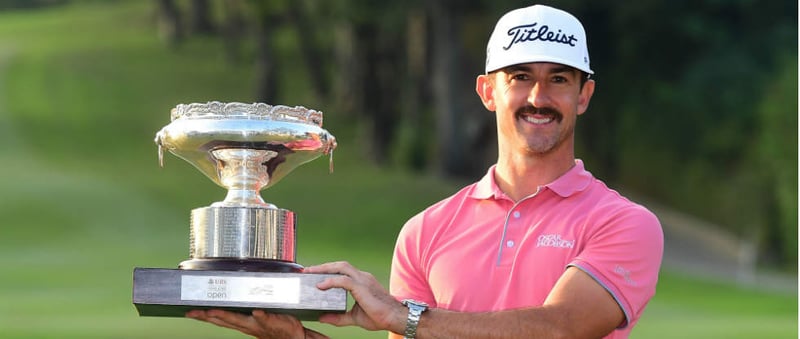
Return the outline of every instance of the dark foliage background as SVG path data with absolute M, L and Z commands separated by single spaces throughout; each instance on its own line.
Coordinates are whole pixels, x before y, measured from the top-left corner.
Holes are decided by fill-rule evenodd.
M 596 2 L 564 0 L 543 2 L 570 11 L 585 23 L 598 88 L 589 111 L 579 123 L 577 154 L 597 176 L 620 188 L 715 222 L 758 245 L 762 263 L 795 269 L 797 261 L 797 1 L 661 1 L 657 0 Z M 474 77 L 482 71 L 486 40 L 497 18 L 508 10 L 531 4 L 525 1 L 326 1 L 160 1 L 183 9 L 180 14 L 189 24 L 175 25 L 190 33 L 173 37 L 172 45 L 193 32 L 233 39 L 231 62 L 252 62 L 258 77 L 254 99 L 269 102 L 288 100 L 284 78 L 305 76 L 304 99 L 347 117 L 370 159 L 381 166 L 403 166 L 450 176 L 476 178 L 496 159 L 494 117 L 484 110 L 474 93 Z M 275 50 L 277 31 L 290 32 L 296 44 L 293 52 Z
M 578 123 L 577 154 L 595 175 L 630 195 L 667 205 L 716 223 L 757 246 L 761 263 L 795 270 L 797 265 L 797 145 L 798 5 L 796 1 L 714 0 L 677 0 L 603 1 L 553 0 L 541 2 L 567 10 L 583 21 L 587 31 L 597 89 L 588 113 Z M 395 1 L 345 0 L 152 0 L 154 22 L 165 47 L 179 52 L 187 42 L 198 39 L 218 39 L 223 42 L 226 63 L 252 65 L 252 100 L 322 108 L 342 132 L 355 138 L 364 155 L 378 166 L 399 166 L 450 177 L 477 178 L 496 158 L 494 117 L 482 107 L 474 92 L 474 77 L 483 71 L 485 43 L 498 17 L 514 8 L 532 4 L 527 1 L 467 0 Z M 67 0 L 9 1 L 0 1 L 0 8 L 29 8 L 64 5 Z

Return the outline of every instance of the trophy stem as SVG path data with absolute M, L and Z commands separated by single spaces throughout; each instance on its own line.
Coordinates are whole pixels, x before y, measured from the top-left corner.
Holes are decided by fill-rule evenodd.
M 262 188 L 269 184 L 271 177 L 271 173 L 266 165 L 269 161 L 279 155 L 275 151 L 259 149 L 229 148 L 224 148 L 210 151 L 217 163 L 217 173 L 221 182 L 229 191 L 224 201 L 216 203 L 211 206 L 250 207 L 258 207 L 275 208 L 275 206 L 265 202 L 259 193 Z
M 211 205 L 213 207 L 220 207 L 224 206 L 231 207 L 254 207 L 269 208 L 274 209 L 278 207 L 276 205 L 265 202 L 257 191 L 245 189 L 229 189 L 225 198 L 224 201 L 216 202 Z

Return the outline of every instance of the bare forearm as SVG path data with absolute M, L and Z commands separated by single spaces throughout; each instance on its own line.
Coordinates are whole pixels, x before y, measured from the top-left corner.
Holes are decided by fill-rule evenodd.
M 534 309 L 514 310 L 485 313 L 471 313 L 455 312 L 439 309 L 433 309 L 425 313 L 420 322 L 416 338 L 423 339 L 448 338 L 548 338 L 581 337 L 578 333 L 569 332 L 575 327 L 567 324 L 557 310 L 549 310 L 545 308 L 532 308 Z
M 569 267 L 557 282 L 542 306 L 520 309 L 481 313 L 457 312 L 434 308 L 421 315 L 416 336 L 421 339 L 440 338 L 599 338 L 608 334 L 625 321 L 625 313 L 609 292 L 586 273 L 574 267 Z

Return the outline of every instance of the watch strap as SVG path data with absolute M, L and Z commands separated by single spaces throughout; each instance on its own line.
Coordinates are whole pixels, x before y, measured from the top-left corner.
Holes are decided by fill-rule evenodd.
M 404 339 L 413 339 L 416 337 L 416 333 L 419 323 L 420 318 L 423 312 L 427 310 L 428 306 L 427 304 L 408 299 L 402 301 L 403 304 L 408 307 L 409 310 L 404 335 Z

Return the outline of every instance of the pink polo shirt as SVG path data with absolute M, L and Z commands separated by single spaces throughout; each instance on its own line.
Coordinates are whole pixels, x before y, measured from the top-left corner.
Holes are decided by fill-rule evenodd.
M 581 160 L 577 160 L 574 167 L 552 183 L 539 188 L 538 192 L 515 203 L 500 190 L 494 181 L 494 167 L 478 182 L 464 188 L 452 196 L 431 206 L 408 221 L 399 234 L 393 260 L 390 285 L 391 294 L 399 299 L 410 298 L 426 302 L 433 307 L 457 311 L 478 312 L 541 306 L 556 282 L 568 266 L 574 266 L 589 274 L 615 298 L 624 312 L 627 321 L 605 338 L 626 338 L 654 294 L 663 251 L 663 234 L 658 218 L 647 209 L 626 199 L 587 172 Z

